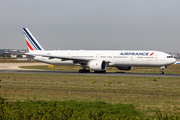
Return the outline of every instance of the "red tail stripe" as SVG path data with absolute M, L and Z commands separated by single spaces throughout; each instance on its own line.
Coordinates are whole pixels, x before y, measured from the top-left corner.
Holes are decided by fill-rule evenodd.
M 30 50 L 34 50 L 28 42 L 26 39 L 27 46 L 28 46 Z
M 154 52 L 149 55 L 151 56 L 155 53 Z

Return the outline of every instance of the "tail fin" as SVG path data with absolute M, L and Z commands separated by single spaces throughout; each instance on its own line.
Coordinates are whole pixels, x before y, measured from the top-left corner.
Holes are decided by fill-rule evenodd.
M 23 34 L 24 34 L 28 49 L 29 49 L 29 51 L 41 50 L 45 51 L 44 50 L 42 47 L 31 33 L 28 29 L 29 28 L 23 28 Z

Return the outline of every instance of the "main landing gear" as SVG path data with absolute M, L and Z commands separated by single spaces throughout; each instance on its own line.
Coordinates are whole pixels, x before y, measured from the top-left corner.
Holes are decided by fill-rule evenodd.
M 79 73 L 90 73 L 90 70 L 85 69 L 81 69 L 80 68 Z
M 164 74 L 164 71 L 163 70 L 168 67 L 166 66 L 162 66 L 161 69 L 160 74 Z
M 96 73 L 106 73 L 106 70 L 102 71 L 93 71 Z
M 81 69 L 80 68 L 79 73 L 91 73 L 89 72 L 91 71 L 86 69 L 86 65 L 82 65 L 83 69 Z

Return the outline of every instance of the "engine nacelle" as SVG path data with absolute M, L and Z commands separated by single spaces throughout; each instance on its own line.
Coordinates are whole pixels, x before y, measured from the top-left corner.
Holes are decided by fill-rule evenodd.
M 89 62 L 88 65 L 91 70 L 100 71 L 104 71 L 106 69 L 107 65 L 105 61 L 101 60 L 93 60 Z
M 134 67 L 130 66 L 118 66 L 117 68 L 120 70 L 130 70 Z

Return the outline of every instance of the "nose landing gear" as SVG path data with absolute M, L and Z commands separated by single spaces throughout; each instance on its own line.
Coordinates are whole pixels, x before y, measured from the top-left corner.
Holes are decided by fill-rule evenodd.
M 166 66 L 162 66 L 161 69 L 160 74 L 164 74 L 164 71 L 163 70 L 168 67 Z

